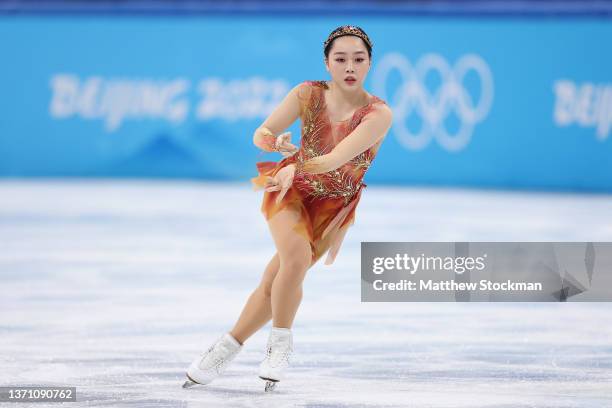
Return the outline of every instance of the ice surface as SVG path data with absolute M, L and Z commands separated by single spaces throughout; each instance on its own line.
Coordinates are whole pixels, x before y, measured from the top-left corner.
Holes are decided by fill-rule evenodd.
M 367 187 L 358 210 L 357 218 L 334 265 L 317 264 L 306 276 L 303 300 L 294 325 L 295 352 L 288 378 L 271 394 L 263 394 L 264 382 L 256 376 L 270 325 L 251 337 L 223 377 L 209 386 L 181 389 L 185 370 L 191 360 L 225 331 L 230 329 L 275 249 L 260 211 L 261 196 L 247 185 L 192 182 L 55 180 L 39 181 L 0 181 L 0 385 L 50 385 L 77 386 L 78 403 L 69 406 L 124 407 L 488 407 L 612 407 L 612 304 L 606 303 L 360 303 L 359 241 L 612 241 L 612 196 Z M 38 403 L 35 407 L 59 405 Z

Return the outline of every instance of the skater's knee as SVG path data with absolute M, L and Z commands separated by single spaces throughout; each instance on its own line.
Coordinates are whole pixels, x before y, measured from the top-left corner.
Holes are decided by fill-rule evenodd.
M 260 285 L 257 289 L 264 298 L 269 299 L 271 298 L 273 281 L 269 282 L 267 282 L 260 284 Z
M 285 275 L 290 275 L 298 277 L 303 275 L 307 271 L 310 266 L 310 257 L 305 254 L 301 256 L 292 255 L 281 259 L 281 269 Z
M 264 297 L 271 297 L 271 290 L 273 282 L 279 270 L 280 266 L 280 258 L 278 253 L 276 253 L 267 266 L 265 270 L 259 285 L 257 289 Z
M 311 266 L 311 252 L 310 247 L 307 243 L 306 245 L 296 245 L 291 248 L 291 250 L 280 253 L 280 270 L 286 273 L 288 271 L 294 274 L 302 274 Z

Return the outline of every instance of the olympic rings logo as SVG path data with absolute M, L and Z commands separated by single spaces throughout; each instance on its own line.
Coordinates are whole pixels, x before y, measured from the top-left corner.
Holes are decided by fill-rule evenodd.
M 388 102 L 394 113 L 394 133 L 402 145 L 411 150 L 419 150 L 425 148 L 433 138 L 445 149 L 452 152 L 462 150 L 470 141 L 475 125 L 483 120 L 489 113 L 493 100 L 493 77 L 488 65 L 480 56 L 473 54 L 463 55 L 452 68 L 443 57 L 433 53 L 425 55 L 414 66 L 400 53 L 390 53 L 385 55 L 377 65 L 372 75 L 373 92 Z M 463 84 L 465 77 L 470 71 L 474 71 L 478 76 L 480 84 L 480 94 L 476 103 Z M 399 72 L 402 82 L 396 89 L 389 100 L 386 96 L 386 87 L 389 75 L 395 70 Z M 438 72 L 442 80 L 438 88 L 430 92 L 425 83 L 426 75 L 432 71 Z M 419 131 L 413 132 L 407 127 L 406 120 L 414 113 L 418 114 L 423 122 Z M 446 129 L 445 120 L 453 112 L 460 122 L 458 130 L 452 134 Z

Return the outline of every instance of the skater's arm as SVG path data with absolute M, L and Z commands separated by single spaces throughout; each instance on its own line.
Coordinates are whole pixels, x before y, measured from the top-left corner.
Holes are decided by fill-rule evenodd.
M 381 104 L 373 111 L 365 116 L 360 124 L 348 135 L 339 143 L 335 147 L 330 153 L 316 157 L 306 161 L 303 166 L 302 171 L 315 174 L 328 172 L 337 169 L 352 159 L 370 148 L 385 136 L 392 124 L 392 114 L 391 110 L 387 105 Z
M 253 142 L 256 146 L 266 151 L 275 151 L 275 146 L 276 136 L 289 127 L 300 115 L 300 101 L 305 91 L 305 86 L 303 83 L 294 87 L 262 124 L 254 133 Z

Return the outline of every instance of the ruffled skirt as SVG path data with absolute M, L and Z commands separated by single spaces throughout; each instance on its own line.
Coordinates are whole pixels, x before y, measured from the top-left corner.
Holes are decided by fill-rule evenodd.
M 329 250 L 325 263 L 329 265 L 333 263 L 341 245 L 348 228 L 355 222 L 355 210 L 361 194 L 361 188 L 346 205 L 343 198 L 318 198 L 308 197 L 307 193 L 299 189 L 294 183 L 289 189 L 281 201 L 276 203 L 279 191 L 265 192 L 261 209 L 267 221 L 282 210 L 288 208 L 300 213 L 299 222 L 292 228 L 307 239 L 310 243 L 312 256 L 312 264 L 319 260 L 324 253 Z M 257 167 L 259 175 L 251 180 L 255 190 L 264 189 L 267 176 L 274 177 L 279 170 L 286 166 L 295 162 L 294 155 L 277 162 L 258 162 Z

